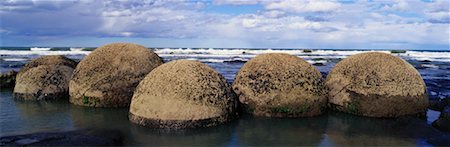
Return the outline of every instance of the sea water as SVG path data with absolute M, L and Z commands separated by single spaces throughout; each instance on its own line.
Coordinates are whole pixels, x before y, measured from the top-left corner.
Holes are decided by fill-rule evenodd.
M 163 132 L 134 125 L 128 121 L 128 108 L 113 109 L 109 108 L 91 108 L 72 105 L 66 101 L 39 102 L 35 103 L 14 101 L 12 97 L 12 89 L 0 89 L 0 136 L 22 134 L 37 132 L 51 132 L 64 131 L 88 128 L 120 130 L 124 136 L 125 145 L 211 145 L 234 146 L 275 145 L 300 145 L 323 146 L 336 145 L 340 146 L 357 145 L 400 145 L 404 146 L 421 145 L 430 145 L 429 137 L 443 132 L 433 129 L 430 123 L 438 117 L 439 111 L 428 110 L 427 119 L 400 120 L 394 119 L 378 119 L 348 115 L 343 113 L 331 112 L 318 117 L 289 119 L 271 118 L 256 118 L 246 115 L 225 125 L 214 127 L 171 132 Z M 280 52 L 295 55 L 316 66 L 325 77 L 334 65 L 341 60 L 354 54 L 372 51 L 390 53 L 390 50 L 314 50 L 310 53 L 305 52 L 301 49 L 250 49 L 174 48 L 151 48 L 167 62 L 178 59 L 197 60 L 207 64 L 221 73 L 231 84 L 235 75 L 245 62 L 259 54 Z M 418 50 L 392 54 L 402 58 L 414 66 L 424 78 L 430 99 L 450 98 L 450 51 L 427 51 Z M 80 49 L 74 50 L 69 47 L 63 48 L 52 48 L 48 51 L 32 50 L 28 47 L 2 47 L 0 51 L 0 73 L 19 69 L 31 60 L 44 55 L 64 55 L 76 61 L 80 60 L 91 52 Z

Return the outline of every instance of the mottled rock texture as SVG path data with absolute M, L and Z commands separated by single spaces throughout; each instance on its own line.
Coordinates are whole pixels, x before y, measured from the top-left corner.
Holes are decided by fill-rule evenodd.
M 16 79 L 16 76 L 18 72 L 14 71 L 9 71 L 9 72 L 1 74 L 0 75 L 0 88 L 14 88 L 15 83 Z
M 96 49 L 79 63 L 74 72 L 69 85 L 70 102 L 77 105 L 96 107 L 125 107 L 129 106 L 134 90 L 141 80 L 152 70 L 163 63 L 163 62 L 159 56 L 150 50 L 142 46 L 128 43 L 113 43 L 100 47 Z
M 331 71 L 327 77 L 326 81 L 326 85 L 329 90 L 328 94 L 330 106 L 341 111 L 363 116 L 376 117 L 397 117 L 407 115 L 424 115 L 428 105 L 428 97 L 426 91 L 425 83 L 416 69 L 410 64 L 398 57 L 385 53 L 371 52 L 369 53 L 363 53 L 351 56 L 338 63 Z
M 175 60 L 162 65 L 156 68 L 145 77 L 140 83 L 135 92 L 131 103 L 129 117 L 132 122 L 145 126 L 154 128 L 177 129 L 204 127 L 218 125 L 230 120 L 236 116 L 237 101 L 229 86 L 226 82 L 223 76 L 213 69 L 206 65 L 197 61 L 181 60 Z
M 322 113 L 326 107 L 326 94 L 323 83 L 323 79 L 320 72 L 313 66 L 302 59 L 292 55 L 279 53 L 272 53 L 258 56 L 245 63 L 236 76 L 232 87 L 234 91 L 239 97 L 239 101 L 243 104 L 246 111 L 256 116 L 277 117 L 306 117 L 318 115 Z
M 22 100 L 48 100 L 68 98 L 69 81 L 71 77 L 73 70 L 77 63 L 74 61 L 63 56 L 57 55 L 51 55 L 49 56 L 44 56 L 31 61 L 24 66 L 18 73 L 16 77 L 16 81 L 13 94 L 15 99 Z

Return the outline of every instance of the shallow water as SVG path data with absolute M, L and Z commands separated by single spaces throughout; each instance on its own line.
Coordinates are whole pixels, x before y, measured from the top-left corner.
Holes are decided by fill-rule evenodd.
M 2 89 L 0 93 L 1 99 L 0 115 L 1 119 L 1 136 L 20 134 L 44 131 L 51 132 L 90 128 L 119 130 L 124 136 L 124 145 L 170 145 L 197 146 L 258 146 L 279 145 L 338 146 L 389 145 L 411 146 L 416 145 L 431 145 L 427 140 L 443 133 L 431 127 L 425 119 L 411 118 L 406 120 L 396 119 L 378 119 L 354 116 L 342 113 L 330 112 L 321 116 L 309 118 L 284 119 L 278 118 L 256 118 L 245 115 L 238 119 L 220 126 L 208 128 L 192 129 L 181 131 L 168 132 L 141 127 L 128 121 L 128 108 L 115 109 L 109 108 L 93 108 L 70 105 L 68 101 L 38 102 L 26 102 L 14 101 L 11 96 L 11 89 Z
M 30 133 L 35 132 L 55 132 L 87 128 L 106 129 L 116 129 L 123 133 L 125 145 L 157 145 L 210 146 L 214 145 L 229 146 L 268 146 L 273 145 L 280 146 L 284 145 L 333 146 L 355 146 L 378 145 L 412 146 L 416 145 L 425 146 L 432 145 L 432 138 L 445 134 L 431 127 L 430 123 L 438 118 L 439 112 L 430 110 L 426 119 L 411 118 L 407 119 L 378 119 L 354 116 L 342 113 L 330 112 L 321 116 L 309 118 L 286 119 L 272 118 L 256 118 L 245 115 L 238 119 L 224 125 L 208 128 L 194 129 L 172 132 L 164 132 L 141 127 L 128 122 L 128 108 L 115 109 L 82 107 L 69 104 L 67 99 L 62 101 L 44 102 L 35 103 L 14 101 L 12 97 L 12 89 L 0 89 L 0 136 Z M 160 49 L 156 51 L 166 62 L 177 59 L 197 60 L 207 64 L 221 73 L 231 84 L 235 75 L 244 63 L 239 60 L 247 61 L 260 52 L 287 52 L 301 57 L 312 63 L 322 63 L 324 66 L 316 66 L 319 70 L 325 76 L 336 63 L 347 56 L 364 51 L 315 51 L 311 53 L 303 53 L 299 51 L 285 50 L 245 50 L 247 54 L 241 54 L 242 50 L 227 50 L 223 51 L 199 50 Z M 416 67 L 426 83 L 430 99 L 445 98 L 450 97 L 450 56 L 446 56 L 449 52 L 440 53 L 407 51 L 411 54 L 394 54 L 403 58 Z M 81 51 L 28 51 L 24 49 L 23 51 L 11 50 L 0 50 L 0 72 L 20 69 L 28 61 L 43 55 L 56 54 L 66 55 L 70 58 L 80 60 L 91 52 Z

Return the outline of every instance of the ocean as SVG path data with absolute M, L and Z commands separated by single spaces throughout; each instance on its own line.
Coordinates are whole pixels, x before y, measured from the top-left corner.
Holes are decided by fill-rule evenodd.
M 371 145 L 431 145 L 423 135 L 409 135 L 420 131 L 432 129 L 430 123 L 438 117 L 439 113 L 430 109 L 426 120 L 417 120 L 416 125 L 422 129 L 403 130 L 392 126 L 395 120 L 377 119 L 367 118 L 332 112 L 322 116 L 312 118 L 292 119 L 264 119 L 247 116 L 222 126 L 168 134 L 163 133 L 133 125 L 127 119 L 128 109 L 116 109 L 90 108 L 74 106 L 64 102 L 28 103 L 12 101 L 12 89 L 2 89 L 0 94 L 1 98 L 0 119 L 0 136 L 14 134 L 26 133 L 42 131 L 59 131 L 93 127 L 98 128 L 111 128 L 121 130 L 126 136 L 125 141 L 126 145 L 215 145 L 234 146 L 269 145 L 310 145 L 319 146 L 338 145 L 347 146 L 362 145 L 366 142 Z M 267 53 L 286 53 L 300 57 L 317 67 L 324 77 L 341 60 L 351 55 L 366 52 L 381 52 L 390 53 L 407 61 L 417 69 L 425 81 L 430 99 L 437 99 L 450 98 L 450 50 L 409 50 L 405 51 L 377 50 L 344 50 L 322 49 L 270 49 L 236 48 L 150 48 L 167 62 L 180 59 L 195 60 L 205 63 L 215 69 L 225 77 L 230 84 L 233 80 L 235 75 L 244 63 L 257 55 Z M 0 47 L 0 74 L 13 70 L 17 71 L 29 61 L 44 55 L 64 55 L 79 62 L 95 48 L 92 47 Z

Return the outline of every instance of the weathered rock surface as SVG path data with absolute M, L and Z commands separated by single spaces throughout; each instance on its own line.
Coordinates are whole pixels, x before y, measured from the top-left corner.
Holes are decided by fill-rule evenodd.
M 207 127 L 221 124 L 234 118 L 236 114 L 237 101 L 231 90 L 230 86 L 226 82 L 223 76 L 216 71 L 205 64 L 196 61 L 182 60 L 175 60 L 162 65 L 156 68 L 147 75 L 140 83 L 135 92 L 131 103 L 129 119 L 136 124 L 154 128 L 177 129 L 203 127 Z
M 18 72 L 14 71 L 11 71 L 6 73 L 0 74 L 0 88 L 13 88 L 15 84 L 16 78 L 16 76 Z
M 238 96 L 241 103 L 243 103 L 246 111 L 256 116 L 277 117 L 303 117 L 319 115 L 323 112 L 326 107 L 326 93 L 323 84 L 323 79 L 320 72 L 313 66 L 302 59 L 292 55 L 277 53 L 260 55 L 252 59 L 246 63 L 244 65 L 237 74 L 232 87 Z
M 48 56 L 43 56 L 35 59 L 29 62 L 23 67 L 21 69 L 18 74 L 19 75 L 24 73 L 30 69 L 37 67 L 41 65 L 54 66 L 67 66 L 73 68 L 74 68 L 77 66 L 77 62 L 74 61 L 64 56 L 60 55 L 46 55 Z
M 349 113 L 365 116 L 374 117 L 397 117 L 405 115 L 424 115 L 428 106 L 428 98 L 424 81 L 414 67 L 400 58 L 389 54 L 383 53 L 372 52 L 354 55 L 347 58 L 338 63 L 331 71 L 327 77 L 326 81 L 326 85 L 329 90 L 328 96 L 330 105 L 335 109 Z
M 73 70 L 77 63 L 74 61 L 63 56 L 57 55 L 51 55 L 49 56 L 43 56 L 29 62 L 17 73 L 15 85 L 13 94 L 15 99 L 22 100 L 45 100 L 62 99 L 68 97 L 68 93 L 69 81 L 72 75 Z
M 14 98 L 18 100 L 50 100 L 68 98 L 68 93 L 69 81 L 73 71 L 73 68 L 66 66 L 52 66 L 42 65 L 37 67 L 29 69 L 24 73 L 18 75 L 16 83 L 14 90 Z
M 96 49 L 79 63 L 75 70 L 69 86 L 70 94 L 70 102 L 77 105 L 96 107 L 125 107 L 129 106 L 134 91 L 139 82 L 153 69 L 163 63 L 163 62 L 159 56 L 145 47 L 139 45 L 127 43 L 113 43 L 100 47 Z

